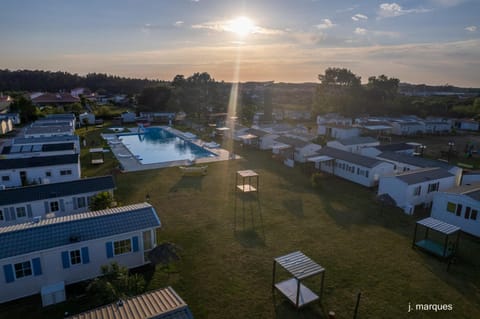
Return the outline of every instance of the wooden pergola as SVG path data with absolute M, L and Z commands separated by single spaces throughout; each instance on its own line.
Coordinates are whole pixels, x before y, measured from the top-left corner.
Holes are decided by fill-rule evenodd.
M 458 245 L 460 234 L 460 227 L 446 223 L 431 217 L 429 217 L 416 222 L 412 246 L 411 248 L 418 247 L 443 259 L 449 259 L 455 256 Z M 428 238 L 430 230 L 435 231 L 445 236 L 444 242 L 442 243 Z M 420 224 L 425 230 L 423 239 L 417 241 L 417 229 Z
M 237 171 L 235 184 L 236 186 L 236 190 L 239 190 L 244 193 L 253 192 L 258 192 L 259 188 L 259 176 L 255 171 L 251 170 L 239 170 L 241 171 Z M 239 185 L 239 181 L 240 179 L 241 183 Z M 251 183 L 254 182 L 255 186 Z
M 321 299 L 323 292 L 325 269 L 321 266 L 299 251 L 294 252 L 274 259 L 273 266 L 272 293 L 276 289 L 282 293 L 297 309 L 317 300 Z M 303 280 L 319 274 L 322 274 L 321 283 L 321 288 L 319 296 L 300 282 Z M 294 277 L 277 283 L 276 283 L 276 264 L 278 264 Z

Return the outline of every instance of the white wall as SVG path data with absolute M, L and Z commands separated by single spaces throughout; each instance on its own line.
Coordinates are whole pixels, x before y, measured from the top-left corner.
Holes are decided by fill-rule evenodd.
M 67 164 L 54 166 L 36 167 L 5 170 L 0 170 L 0 184 L 6 187 L 18 187 L 22 186 L 20 175 L 21 170 L 26 172 L 27 179 L 29 182 L 44 183 L 48 182 L 52 183 L 70 181 L 80 179 L 81 174 L 80 169 L 80 164 L 79 163 L 75 164 Z M 69 170 L 72 172 L 71 175 L 61 175 L 61 171 L 65 170 Z M 3 179 L 2 176 L 9 176 L 9 181 Z M 51 176 L 47 176 L 47 172 L 51 172 Z
M 124 266 L 131 268 L 137 267 L 146 264 L 144 260 L 144 249 L 142 231 L 138 231 L 125 234 L 108 237 L 84 242 L 80 242 L 67 245 L 25 255 L 6 258 L 0 261 L 0 303 L 39 293 L 42 286 L 62 281 L 67 285 L 96 277 L 101 274 L 100 267 L 115 261 Z M 33 259 L 34 258 L 40 258 L 42 274 L 38 276 L 33 275 L 19 279 L 9 283 L 5 282 L 4 265 L 9 264 L 13 264 Z M 138 235 L 139 243 L 139 248 L 138 252 L 132 252 L 110 258 L 107 258 L 106 247 L 106 243 L 112 241 L 125 239 L 134 237 Z M 68 268 L 63 268 L 62 257 L 61 255 L 62 251 L 80 249 L 83 247 L 88 247 L 90 263 L 86 264 L 82 264 L 72 265 Z M 156 242 L 154 229 L 149 229 L 153 231 L 153 243 Z
M 273 134 L 268 134 L 260 138 L 260 149 L 264 150 L 268 150 L 272 149 L 273 145 L 276 143 L 275 140 L 276 139 L 280 136 L 279 135 Z
M 306 157 L 316 154 L 314 153 L 322 148 L 320 145 L 312 143 L 311 143 L 295 152 L 295 160 L 298 162 L 303 163 L 306 161 Z
M 393 165 L 389 163 L 381 163 L 376 166 L 372 168 L 368 168 L 355 164 L 349 163 L 349 162 L 337 159 L 334 168 L 332 165 L 328 165 L 329 162 L 323 162 L 319 164 L 316 164 L 316 168 L 322 171 L 333 174 L 337 176 L 359 184 L 368 187 L 372 187 L 376 185 L 379 177 L 388 174 L 392 174 L 393 170 Z M 349 171 L 348 167 L 354 167 L 350 169 Z M 367 175 L 368 170 L 368 177 Z
M 348 145 L 344 145 L 335 139 L 334 141 L 331 141 L 327 142 L 327 146 L 349 152 L 351 152 L 364 155 L 365 154 L 362 154 L 363 150 L 367 148 L 370 149 L 375 146 L 377 146 L 381 144 L 378 142 L 365 143 L 361 144 Z M 370 151 L 371 155 L 376 153 L 377 155 L 380 153 L 377 149 L 377 152 Z M 376 155 L 372 156 L 369 157 L 376 157 Z M 366 152 L 368 155 L 369 151 Z
M 478 237 L 480 237 L 480 202 L 473 199 L 465 195 L 439 192 L 434 195 L 431 215 L 432 217 L 453 225 L 460 227 L 463 231 Z M 454 212 L 449 212 L 447 209 L 448 201 L 456 205 Z M 477 214 L 476 220 L 471 219 L 471 211 L 475 209 L 478 213 Z M 470 207 L 470 216 L 466 220 L 465 215 L 467 207 Z M 462 205 L 459 217 L 457 214 L 457 210 L 458 204 Z

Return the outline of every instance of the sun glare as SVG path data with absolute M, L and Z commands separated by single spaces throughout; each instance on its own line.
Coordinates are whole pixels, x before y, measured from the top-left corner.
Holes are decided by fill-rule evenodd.
M 254 33 L 256 27 L 253 21 L 247 17 L 241 16 L 230 21 L 227 26 L 227 30 L 236 34 L 243 37 L 244 36 Z

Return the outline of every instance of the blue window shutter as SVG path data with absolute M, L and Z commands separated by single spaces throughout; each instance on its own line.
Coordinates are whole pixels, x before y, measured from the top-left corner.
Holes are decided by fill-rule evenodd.
M 138 236 L 134 236 L 132 239 L 132 247 L 134 252 L 135 252 L 139 251 L 139 245 Z
M 62 264 L 64 269 L 70 267 L 70 263 L 69 252 L 67 251 L 63 251 L 61 254 L 62 260 Z
M 114 254 L 113 243 L 111 242 L 107 242 L 106 245 L 106 250 L 107 258 L 113 258 Z
M 15 280 L 13 268 L 12 264 L 6 264 L 8 265 L 4 265 L 3 267 L 5 278 L 6 283 L 9 283 L 14 281 Z
M 77 202 L 77 198 L 75 197 L 71 198 L 73 199 L 73 208 L 76 210 L 78 207 Z
M 26 209 L 27 207 L 27 216 L 31 218 L 33 216 L 32 213 L 32 209 L 31 204 L 27 204 Z
M 33 270 L 34 276 L 37 276 L 42 275 L 42 272 L 40 258 L 33 258 L 32 260 Z
M 89 256 L 89 252 L 88 247 L 82 247 L 81 250 L 82 263 L 84 264 L 88 264 L 90 261 Z
M 60 199 L 59 203 L 60 205 L 60 209 L 63 213 L 65 210 L 65 206 L 64 199 Z
M 48 201 L 44 201 L 45 214 L 47 214 L 51 211 L 49 209 L 49 205 Z

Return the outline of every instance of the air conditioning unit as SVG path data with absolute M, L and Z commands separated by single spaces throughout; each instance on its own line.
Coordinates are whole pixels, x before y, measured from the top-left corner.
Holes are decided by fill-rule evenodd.
M 37 216 L 33 217 L 33 223 L 35 223 L 35 224 L 40 222 L 41 220 L 41 216 Z

